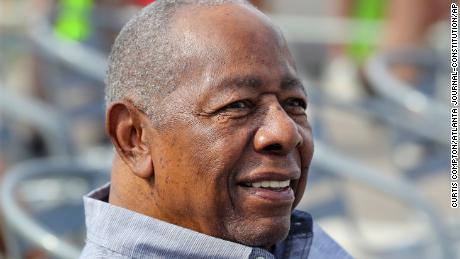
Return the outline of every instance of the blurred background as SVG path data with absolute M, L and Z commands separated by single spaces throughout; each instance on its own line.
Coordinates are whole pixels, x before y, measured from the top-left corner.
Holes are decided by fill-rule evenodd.
M 299 208 L 310 212 L 321 226 L 356 258 L 460 258 L 460 211 L 450 208 L 449 96 L 450 72 L 450 0 L 267 0 L 252 2 L 271 17 L 284 33 L 305 83 L 310 100 L 308 113 L 313 127 L 316 147 L 307 190 Z M 104 80 L 107 55 L 118 32 L 131 16 L 151 0 L 0 0 L 0 258 L 77 258 L 85 239 L 84 218 L 81 196 L 108 180 L 113 149 L 104 132 Z

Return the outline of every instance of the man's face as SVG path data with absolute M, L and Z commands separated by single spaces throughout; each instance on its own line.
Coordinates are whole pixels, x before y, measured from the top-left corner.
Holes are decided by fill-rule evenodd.
M 181 226 L 224 239 L 254 246 L 269 246 L 286 237 L 289 229 L 291 212 L 302 196 L 306 185 L 307 174 L 313 151 L 311 131 L 305 111 L 307 102 L 303 88 L 297 77 L 293 62 L 284 40 L 267 22 L 261 15 L 246 7 L 235 5 L 225 5 L 217 7 L 185 9 L 176 14 L 177 19 L 174 23 L 174 33 L 180 40 L 183 52 L 188 58 L 190 73 L 184 76 L 183 84 L 163 100 L 168 121 L 160 127 L 151 147 L 155 174 L 152 193 L 159 218 Z

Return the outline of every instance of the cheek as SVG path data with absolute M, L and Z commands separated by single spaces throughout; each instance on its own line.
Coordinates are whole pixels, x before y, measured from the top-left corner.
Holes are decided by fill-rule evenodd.
M 203 174 L 207 177 L 215 178 L 224 177 L 226 178 L 233 177 L 232 173 L 237 165 L 245 149 L 248 145 L 248 131 L 243 128 L 245 127 L 236 127 L 230 128 L 220 124 L 212 124 L 210 125 L 194 128 L 191 135 L 192 136 L 190 144 L 195 146 L 191 158 L 191 162 L 201 166 Z
M 300 148 L 301 162 L 301 166 L 302 174 L 297 186 L 296 197 L 293 206 L 294 209 L 302 198 L 307 184 L 308 175 L 311 162 L 313 155 L 314 149 L 312 133 L 310 127 L 306 130 L 301 131 L 302 137 L 304 139 L 304 143 Z
M 180 134 L 176 134 L 169 136 L 163 146 L 166 148 L 158 149 L 159 169 L 163 172 L 156 180 L 170 190 L 163 190 L 169 192 L 173 189 L 176 194 L 175 200 L 183 206 L 194 207 L 198 208 L 188 208 L 193 210 L 197 209 L 196 213 L 206 213 L 221 208 L 230 206 L 232 197 L 230 186 L 233 182 L 235 169 L 246 146 L 247 138 L 247 133 L 239 128 L 232 130 L 227 129 L 215 124 L 209 125 L 205 125 L 196 123 L 181 129 L 176 128 Z
M 207 193 L 203 193 L 205 199 L 214 206 L 212 209 L 219 213 L 218 218 L 226 218 L 224 214 L 234 210 L 233 204 L 235 199 L 234 188 L 236 174 L 245 149 L 247 145 L 247 132 L 241 128 L 237 128 L 230 130 L 220 127 L 221 125 L 214 124 L 207 127 L 201 127 L 198 129 L 194 129 L 190 144 L 196 146 L 191 153 L 190 161 L 190 165 L 197 169 L 198 175 L 198 180 Z

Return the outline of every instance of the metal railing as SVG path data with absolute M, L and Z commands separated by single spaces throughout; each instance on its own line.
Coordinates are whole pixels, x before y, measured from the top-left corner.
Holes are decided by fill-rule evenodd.
M 362 184 L 387 195 L 398 199 L 426 216 L 428 220 L 428 225 L 431 230 L 430 232 L 434 238 L 435 244 L 439 249 L 441 258 L 445 259 L 456 258 L 452 243 L 449 237 L 446 227 L 441 220 L 441 218 L 436 209 L 431 205 L 423 194 L 413 185 L 401 177 L 392 176 L 378 170 L 370 167 L 322 144 L 320 141 L 315 141 L 315 152 L 313 162 L 316 166 L 329 172 L 341 178 L 354 181 Z
M 391 63 L 397 62 L 404 58 L 406 62 L 412 63 L 414 66 L 421 65 L 434 69 L 435 64 L 433 64 L 434 57 L 425 55 L 421 50 L 412 50 L 409 55 L 394 55 L 379 53 L 370 58 L 364 70 L 366 76 L 370 83 L 369 84 L 379 97 L 386 101 L 385 106 L 390 108 L 386 108 L 381 105 L 377 108 L 381 109 L 392 109 L 392 114 L 402 118 L 396 121 L 388 118 L 389 121 L 410 131 L 436 142 L 445 145 L 450 145 L 449 139 L 445 137 L 449 131 L 448 121 L 449 109 L 447 105 L 424 94 L 412 86 L 396 78 L 390 71 Z
M 65 156 L 69 157 L 75 154 L 74 149 L 70 135 L 69 134 L 68 121 L 58 112 L 49 105 L 39 100 L 18 95 L 8 91 L 6 87 L 0 83 L 0 111 L 5 117 L 9 117 L 14 121 L 19 121 L 27 123 L 36 128 L 44 139 L 51 156 Z
M 7 223 L 7 239 L 8 251 L 11 259 L 19 258 L 20 252 L 17 248 L 17 240 L 13 237 L 18 235 L 33 244 L 38 246 L 54 257 L 65 259 L 73 259 L 78 258 L 81 251 L 81 247 L 71 243 L 52 233 L 37 222 L 23 209 L 15 199 L 15 192 L 21 184 L 28 180 L 46 177 L 75 177 L 85 179 L 91 181 L 95 178 L 103 178 L 108 180 L 108 168 L 104 175 L 104 169 L 94 167 L 78 161 L 74 159 L 62 158 L 53 158 L 44 160 L 33 160 L 20 163 L 7 171 L 0 188 L 1 198 L 1 211 Z
M 46 21 L 44 17 L 35 17 L 31 22 L 30 27 L 28 31 L 30 38 L 36 45 L 50 56 L 59 60 L 69 65 L 74 69 L 98 81 L 103 82 L 105 77 L 105 73 L 107 66 L 107 57 L 98 51 L 78 42 L 65 41 L 57 38 L 50 26 Z

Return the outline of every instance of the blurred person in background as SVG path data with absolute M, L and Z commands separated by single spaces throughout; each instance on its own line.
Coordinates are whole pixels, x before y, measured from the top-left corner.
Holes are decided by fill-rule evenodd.
M 266 16 L 245 1 L 210 1 L 158 1 L 142 10 L 124 27 L 115 42 L 110 56 L 106 92 L 107 109 L 106 130 L 116 150 L 112 168 L 111 182 L 85 197 L 85 208 L 87 227 L 87 242 L 80 258 L 136 258 L 140 257 L 189 258 L 352 258 L 317 225 L 308 213 L 294 210 L 305 190 L 313 149 L 311 130 L 306 116 L 307 98 L 286 43 L 281 33 Z
M 448 18 L 451 0 L 442 0 L 438 1 L 426 0 L 339 0 L 337 11 L 338 17 L 353 19 L 357 22 L 373 24 L 383 22 L 383 27 L 381 31 L 373 31 L 365 26 L 357 27 L 350 31 L 344 32 L 351 38 L 357 39 L 354 43 L 333 46 L 330 50 L 331 62 L 325 77 L 330 79 L 325 84 L 326 88 L 330 87 L 334 89 L 347 88 L 344 95 L 352 99 L 361 95 L 355 86 L 361 84 L 369 94 L 374 94 L 362 72 L 362 70 L 370 56 L 378 52 L 404 57 L 415 53 L 429 54 L 431 47 L 426 37 L 431 31 L 436 23 Z M 416 86 L 420 83 L 424 70 L 410 62 L 399 62 L 392 65 L 390 69 L 394 76 L 410 85 Z M 372 42 L 378 42 L 374 46 Z
M 430 48 L 428 43 L 427 36 L 435 23 L 447 19 L 450 12 L 450 3 L 455 1 L 447 0 L 439 0 L 435 1 L 429 0 L 391 0 L 388 7 L 387 21 L 383 39 L 380 48 L 385 52 L 399 54 L 413 50 Z M 392 73 L 399 78 L 413 85 L 420 84 L 417 81 L 423 71 L 419 68 L 411 64 L 400 64 L 392 67 Z

